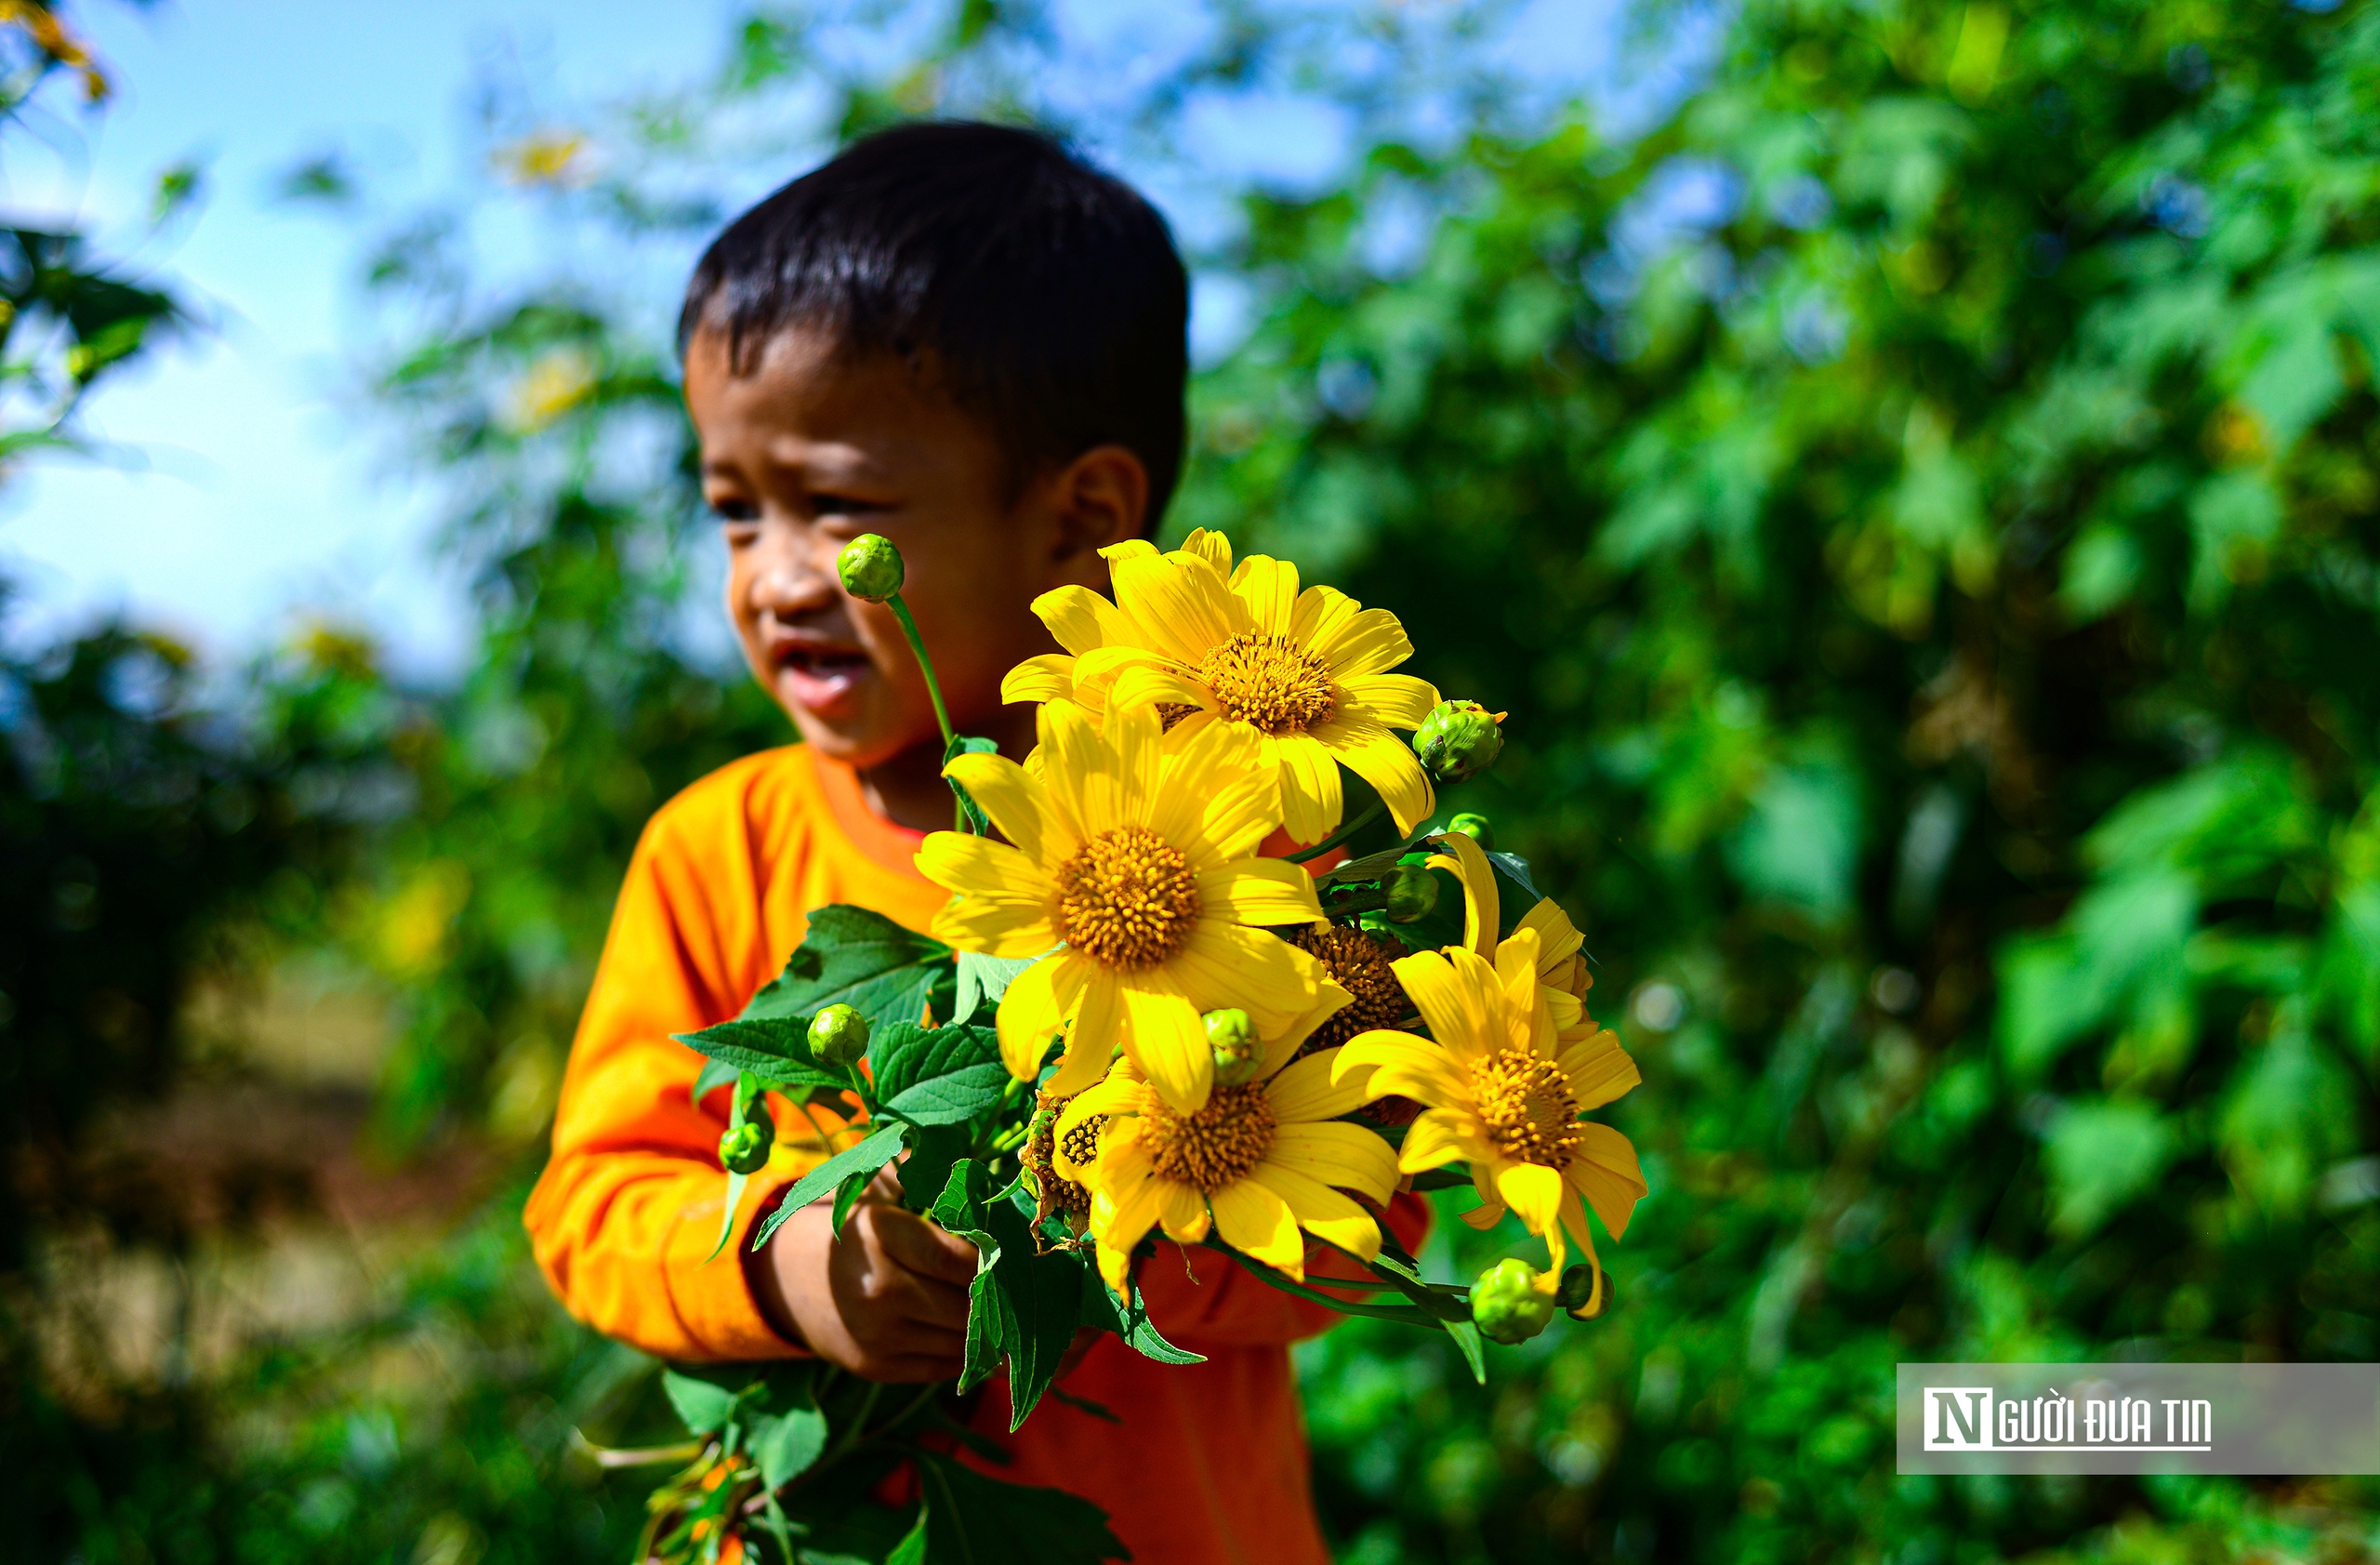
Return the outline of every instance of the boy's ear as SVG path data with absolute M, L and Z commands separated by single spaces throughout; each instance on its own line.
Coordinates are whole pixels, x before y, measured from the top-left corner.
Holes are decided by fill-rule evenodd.
M 1104 570 L 1097 550 L 1144 535 L 1150 490 L 1147 471 L 1140 458 L 1123 445 L 1098 445 L 1076 458 L 1056 474 L 1049 492 L 1056 524 L 1051 564 L 1067 576 L 1087 566 L 1097 567 L 1096 580 L 1104 581 Z

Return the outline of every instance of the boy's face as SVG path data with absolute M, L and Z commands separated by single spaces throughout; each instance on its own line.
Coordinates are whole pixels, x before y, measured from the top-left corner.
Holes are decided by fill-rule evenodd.
M 776 334 L 739 375 L 731 370 L 724 335 L 705 330 L 693 339 L 685 367 L 686 399 L 700 439 L 705 498 L 721 518 L 730 561 L 726 603 L 753 671 L 819 752 L 866 771 L 924 744 L 939 758 L 939 730 L 923 679 L 889 607 L 854 601 L 840 589 L 835 557 L 860 533 L 879 533 L 899 547 L 907 567 L 903 594 L 923 634 L 959 730 L 1004 737 L 998 683 L 1014 664 L 1055 646 L 1028 606 L 1038 594 L 1064 583 L 1105 584 L 1098 547 L 1137 534 L 1147 491 L 1136 458 L 1106 446 L 1033 482 L 1011 503 L 1006 465 L 990 433 L 892 354 L 844 357 L 827 335 L 798 328 Z

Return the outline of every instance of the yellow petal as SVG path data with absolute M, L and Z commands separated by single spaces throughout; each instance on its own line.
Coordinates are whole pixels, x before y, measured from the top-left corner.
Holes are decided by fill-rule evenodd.
M 1561 1213 L 1561 1228 L 1578 1242 L 1584 1254 L 1585 1263 L 1593 1268 L 1593 1282 L 1588 1301 L 1569 1312 L 1575 1319 L 1587 1320 L 1600 1314 L 1606 1301 L 1605 1276 L 1576 1190 L 1566 1191 Z
M 1017 763 L 998 754 L 959 755 L 945 766 L 944 775 L 965 788 L 1001 835 L 1044 872 L 1071 858 L 1079 844 L 1067 826 L 1050 807 L 1049 789 Z M 1047 895 L 1049 885 L 1044 873 L 1039 895 Z
M 1247 607 L 1253 629 L 1263 635 L 1288 636 L 1292 630 L 1299 590 L 1299 573 L 1296 564 L 1260 554 L 1247 557 L 1230 576 L 1231 590 Z
M 1325 1050 L 1289 1064 L 1269 1081 L 1267 1096 L 1276 1123 L 1282 1125 L 1334 1120 L 1355 1111 L 1367 1099 L 1359 1081 L 1334 1082 L 1335 1050 Z
M 1368 713 L 1392 728 L 1415 730 L 1442 698 L 1436 688 L 1420 678 L 1400 674 L 1360 675 L 1340 682 L 1342 689 Z
M 1293 1024 L 1318 1001 L 1325 970 L 1313 957 L 1272 934 L 1202 916 L 1193 927 L 1190 940 L 1165 966 L 1202 1012 L 1221 1008 L 1246 1009 L 1263 1035 Z
M 1417 1173 L 1458 1160 L 1480 1159 L 1489 1154 L 1483 1125 L 1474 1116 L 1462 1111 L 1441 1108 L 1425 1109 L 1408 1127 L 1398 1158 L 1398 1167 L 1405 1173 Z
M 1093 1117 L 1116 1115 L 1137 1107 L 1141 1089 L 1140 1083 L 1110 1074 L 1105 1080 L 1077 1094 L 1066 1105 L 1052 1129 L 1054 1153 L 1052 1161 L 1061 1176 L 1079 1181 L 1085 1169 L 1064 1154 L 1064 1147 L 1072 1133 Z
M 1210 1194 L 1215 1227 L 1225 1242 L 1253 1258 L 1302 1281 L 1304 1241 L 1286 1201 L 1279 1195 L 1246 1178 Z
M 1442 850 L 1429 860 L 1434 866 L 1452 869 L 1465 887 L 1466 906 L 1464 946 L 1484 957 L 1492 959 L 1497 948 L 1497 935 L 1501 920 L 1500 892 L 1491 866 L 1476 841 L 1464 833 L 1448 832 L 1441 839 Z
M 1039 956 L 1059 943 L 1059 933 L 1051 922 L 1047 901 L 1028 902 L 1004 896 L 972 895 L 954 897 L 936 912 L 930 927 L 934 937 L 957 949 L 1015 960 Z
M 1484 1231 L 1494 1227 L 1506 1214 L 1507 1208 L 1501 1201 L 1495 1201 L 1467 1210 L 1459 1214 L 1465 1223 L 1475 1230 Z
M 1000 700 L 1006 704 L 1038 702 L 1065 697 L 1072 694 L 1074 657 L 1064 654 L 1046 654 L 1025 659 L 1004 675 L 1000 688 Z
M 1516 929 L 1535 930 L 1539 935 L 1540 971 L 1550 977 L 1583 947 L 1583 936 L 1564 910 L 1550 898 L 1541 898 L 1522 918 Z
M 1642 1082 L 1638 1067 L 1608 1029 L 1601 1029 L 1583 1041 L 1567 1044 L 1557 1056 L 1557 1066 L 1567 1077 L 1580 1109 L 1589 1111 L 1616 1100 Z
M 1042 784 L 1049 814 L 1064 821 L 1068 832 L 1078 841 L 1122 824 L 1116 813 L 1115 763 L 1111 749 L 1103 743 L 1089 713 L 1072 701 L 1044 703 L 1037 711 L 1038 746 L 1027 771 Z
M 1043 1083 L 1043 1089 L 1056 1095 L 1069 1095 L 1083 1092 L 1098 1082 L 1107 1067 L 1108 1057 L 1105 1049 L 1075 1047 L 1071 1041 L 1055 1069 Z
M 1112 568 L 1117 604 L 1133 621 L 1144 644 L 1194 667 L 1206 654 L 1238 630 L 1246 612 L 1231 596 L 1223 577 L 1203 559 L 1177 554 L 1117 562 Z
M 1361 1084 L 1367 1100 L 1393 1094 L 1410 1096 L 1438 1107 L 1470 1107 L 1474 1095 L 1468 1075 L 1442 1045 L 1400 1031 L 1378 1029 L 1359 1034 L 1335 1052 L 1334 1076 L 1352 1084 Z
M 1382 672 L 1412 657 L 1413 648 L 1398 619 L 1387 610 L 1368 609 L 1359 611 L 1307 642 L 1308 648 L 1329 661 L 1338 683 Z
M 1214 722 L 1202 710 L 1183 722 L 1166 740 L 1162 782 L 1149 816 L 1149 826 L 1163 839 L 1188 854 L 1196 869 L 1210 869 L 1224 860 L 1248 857 L 1278 823 L 1277 787 L 1272 768 L 1262 761 L 1260 738 L 1245 726 Z
M 1531 1234 L 1541 1234 L 1557 1221 L 1565 1182 L 1560 1171 L 1532 1163 L 1513 1162 L 1496 1172 L 1496 1186 L 1499 1195 L 1520 1217 Z
M 1159 552 L 1154 543 L 1144 538 L 1133 538 L 1100 548 L 1099 554 L 1112 564 L 1118 561 L 1154 557 Z
M 1150 823 L 1163 760 L 1161 720 L 1152 707 L 1119 711 L 1112 705 L 1104 725 L 1104 737 L 1114 757 L 1114 808 L 1119 825 L 1146 826 Z
M 1102 1275 L 1119 1294 L 1124 1292 L 1123 1280 L 1130 1252 L 1157 1222 L 1161 1199 L 1160 1182 L 1151 1177 L 1120 1191 L 1102 1190 L 1094 1194 L 1090 1227 L 1098 1246 Z
M 1282 1198 L 1299 1227 L 1337 1248 L 1368 1262 L 1378 1255 L 1382 1247 L 1377 1221 L 1358 1204 L 1336 1189 L 1268 1159 L 1250 1173 L 1250 1179 Z
M 1286 1028 L 1264 1035 L 1261 1075 L 1269 1080 L 1291 1062 L 1310 1035 L 1325 1021 L 1353 1002 L 1353 996 L 1337 983 L 1326 976 L 1318 982 L 1318 996 L 1314 1005 Z
M 1428 1026 L 1432 1036 L 1463 1066 L 1478 1054 L 1497 1053 L 1504 1044 L 1501 1015 L 1491 1014 L 1487 998 L 1493 993 L 1501 1010 L 1501 993 L 1496 990 L 1493 970 L 1470 950 L 1451 948 L 1447 953 L 1422 951 L 1392 962 L 1391 969 Z
M 956 831 L 936 831 L 927 834 L 913 858 L 919 874 L 959 895 L 1003 899 L 1043 908 L 1051 896 L 1052 885 L 1029 849 Z M 1025 822 L 1037 826 L 1038 821 L 1027 816 Z M 1038 839 L 1038 831 L 1028 831 L 1027 835 Z
M 1066 585 L 1035 598 L 1030 607 L 1064 648 L 1078 656 L 1102 646 L 1140 644 L 1130 620 L 1116 604 L 1085 586 Z
M 1316 736 L 1297 732 L 1279 736 L 1273 743 L 1278 761 L 1278 777 L 1283 824 L 1292 840 L 1302 845 L 1317 842 L 1337 828 L 1343 816 L 1343 794 L 1337 763 L 1330 749 Z
M 1323 1184 L 1352 1189 L 1382 1202 L 1391 1198 L 1398 1179 L 1398 1154 L 1378 1134 L 1360 1126 L 1336 1121 L 1279 1126 L 1265 1160 L 1294 1170 Z
M 1623 1238 L 1634 1206 L 1648 1190 L 1633 1147 L 1622 1134 L 1606 1125 L 1587 1121 L 1579 1126 L 1582 1138 L 1580 1152 L 1568 1171 L 1570 1181 L 1585 1198 L 1615 1240 Z
M 1181 1243 L 1197 1243 L 1204 1240 L 1210 1229 L 1210 1218 L 1205 1200 L 1197 1187 L 1165 1180 L 1160 1177 L 1155 1182 L 1159 1192 L 1159 1223 L 1166 1236 Z
M 1195 883 L 1202 910 L 1237 923 L 1271 927 L 1316 924 L 1324 921 L 1314 880 L 1302 866 L 1277 859 L 1242 858 L 1197 874 Z
M 1215 1008 L 1194 1003 L 1168 971 L 1162 968 L 1117 976 L 1117 982 L 1126 1023 L 1122 1041 L 1130 1058 L 1168 1104 L 1183 1113 L 1194 1113 L 1205 1105 L 1211 1086 L 1213 1065 L 1201 1017 L 1202 1010 Z
M 1298 597 L 1289 635 L 1302 646 L 1319 652 L 1322 645 L 1336 639 L 1360 612 L 1360 603 L 1334 588 L 1320 585 L 1307 588 Z
M 1435 811 L 1435 792 L 1427 775 L 1408 744 L 1396 736 L 1381 720 L 1359 709 L 1348 709 L 1309 732 L 1342 763 L 1365 779 L 1386 802 L 1401 831 L 1408 835 Z
M 1234 573 L 1233 550 L 1226 536 L 1218 531 L 1201 528 L 1194 530 L 1183 543 L 1181 551 L 1200 557 L 1227 577 Z
M 1012 1075 L 1027 1082 L 1037 1079 L 1043 1057 L 1080 997 L 1090 967 L 1088 961 L 1070 951 L 1060 950 L 1018 972 L 1003 994 L 995 1015 L 1002 1058 Z
M 1164 703 L 1203 708 L 1211 704 L 1211 697 L 1205 689 L 1169 666 L 1152 661 L 1137 664 L 1120 670 L 1107 691 L 1110 710 L 1153 707 Z

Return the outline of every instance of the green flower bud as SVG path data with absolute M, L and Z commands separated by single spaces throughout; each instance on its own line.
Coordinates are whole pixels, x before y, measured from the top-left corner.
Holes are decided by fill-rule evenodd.
M 774 1123 L 763 1107 L 754 1104 L 745 1122 L 722 1134 L 718 1153 L 722 1165 L 731 1173 L 747 1174 L 758 1172 L 767 1164 L 774 1137 Z
M 1569 1267 L 1563 1274 L 1555 1296 L 1557 1304 L 1565 1310 L 1575 1310 L 1584 1306 L 1594 1294 L 1595 1269 L 1592 1265 L 1581 1263 Z
M 1484 850 L 1493 850 L 1494 838 L 1488 818 L 1476 813 L 1466 812 L 1456 815 L 1449 823 L 1448 830 L 1470 836 Z
M 1474 701 L 1455 700 L 1440 702 L 1425 718 L 1414 736 L 1412 747 L 1430 774 L 1441 782 L 1462 782 L 1487 770 L 1496 760 L 1501 746 L 1500 724 L 1506 714 L 1490 712 Z
M 1416 866 L 1399 864 L 1387 878 L 1384 885 L 1387 917 L 1392 923 L 1408 924 L 1428 916 L 1437 905 L 1439 890 L 1435 875 L 1428 869 Z
M 1214 1083 L 1219 1086 L 1238 1086 L 1254 1079 L 1263 1065 L 1263 1049 L 1250 1016 L 1242 1009 L 1223 1009 L 1206 1013 L 1203 1018 L 1214 1068 Z
M 1526 1263 L 1514 1257 L 1499 1261 L 1479 1274 L 1470 1292 L 1473 1319 L 1483 1335 L 1501 1345 L 1517 1345 L 1540 1333 L 1553 1320 L 1557 1306 L 1554 1293 L 1539 1291 L 1537 1273 Z
M 905 564 L 898 549 L 881 535 L 865 534 L 846 544 L 838 554 L 838 570 L 842 586 L 852 596 L 871 603 L 883 603 L 900 592 L 905 580 Z
M 813 1017 L 807 1033 L 808 1044 L 816 1062 L 832 1069 L 853 1066 L 866 1055 L 871 1033 L 867 1022 L 853 1006 L 839 1003 L 825 1008 Z

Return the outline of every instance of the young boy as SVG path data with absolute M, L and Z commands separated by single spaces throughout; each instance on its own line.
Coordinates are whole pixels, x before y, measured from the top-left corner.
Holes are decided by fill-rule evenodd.
M 803 743 L 746 758 L 693 786 L 654 815 L 631 862 L 562 1091 L 551 1160 L 525 1212 L 539 1263 L 572 1312 L 610 1335 L 672 1360 L 745 1360 L 813 1353 L 877 1381 L 927 1382 L 958 1374 L 974 1248 L 897 1205 L 897 1185 L 880 1179 L 835 1240 L 825 1204 L 803 1210 L 754 1255 L 747 1236 L 818 1152 L 780 1158 L 747 1186 L 735 1253 L 704 1264 L 719 1227 L 726 1090 L 689 1102 L 700 1059 L 670 1037 L 729 1018 L 782 967 L 817 906 L 853 902 L 924 930 L 945 896 L 911 863 L 924 831 L 951 824 L 938 729 L 923 682 L 889 611 L 845 596 L 833 565 L 840 546 L 863 531 L 892 538 L 908 564 L 905 594 L 926 637 L 956 723 L 1020 757 L 1031 743 L 1032 710 L 1000 705 L 1001 675 L 1053 644 L 1028 607 L 1036 595 L 1066 583 L 1106 586 L 1101 547 L 1152 532 L 1177 478 L 1183 451 L 1187 280 L 1160 218 L 1139 195 L 1031 132 L 982 125 L 921 125 L 882 133 L 778 192 L 724 231 L 694 271 L 681 324 L 687 400 L 701 443 L 704 494 L 721 520 L 730 563 L 727 605 L 754 673 L 792 716 Z M 1152 1320 L 1206 1364 L 1162 1367 L 1106 1335 L 1091 1342 L 1065 1385 L 1121 1416 L 1121 1429 L 1052 1398 L 1012 1438 L 1003 1396 L 985 1397 L 980 1423 L 1013 1457 L 1003 1478 L 1068 1490 L 1099 1504 L 1141 1564 L 1323 1560 L 1287 1346 L 1337 1319 L 1269 1288 L 1213 1253 L 1168 1248 L 1143 1278 Z M 1423 1209 L 1404 1197 L 1392 1214 L 1408 1244 L 1418 1240 Z

